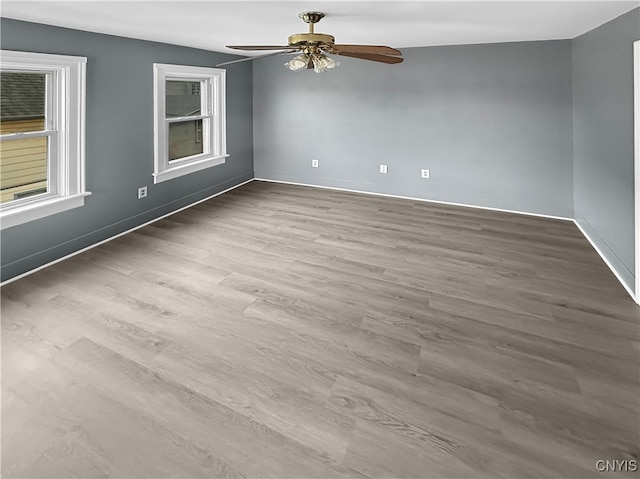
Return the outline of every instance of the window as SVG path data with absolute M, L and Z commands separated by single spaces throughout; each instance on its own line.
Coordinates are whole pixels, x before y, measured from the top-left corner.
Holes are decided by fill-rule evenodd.
M 0 51 L 0 224 L 3 229 L 84 205 L 84 198 L 91 193 L 85 192 L 84 171 L 85 70 L 86 58 L 10 51 Z
M 160 64 L 154 64 L 155 119 L 154 123 L 155 141 L 155 157 L 154 182 L 157 183 L 224 163 L 226 156 L 225 97 L 225 70 L 221 69 Z

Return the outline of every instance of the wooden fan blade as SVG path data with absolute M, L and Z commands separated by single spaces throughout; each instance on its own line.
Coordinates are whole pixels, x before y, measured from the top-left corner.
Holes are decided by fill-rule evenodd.
M 404 59 L 402 57 L 394 56 L 388 56 L 384 55 L 363 53 L 345 52 L 336 52 L 338 55 L 350 57 L 367 60 L 385 63 L 390 64 L 395 64 L 403 62 Z
M 227 48 L 235 49 L 240 50 L 279 50 L 288 49 L 293 48 L 289 45 L 285 46 L 277 46 L 265 45 L 243 46 L 235 46 L 227 45 Z
M 216 65 L 216 67 L 219 67 L 228 65 L 242 62 L 255 60 L 261 58 L 296 52 L 297 50 L 293 49 L 289 49 L 291 50 L 280 51 L 258 56 L 253 57 L 249 57 L 236 60 L 222 63 Z
M 370 54 L 393 55 L 402 55 L 402 52 L 396 49 L 387 46 L 365 45 L 357 45 L 335 44 L 331 46 L 333 50 L 339 53 L 343 52 L 360 53 Z

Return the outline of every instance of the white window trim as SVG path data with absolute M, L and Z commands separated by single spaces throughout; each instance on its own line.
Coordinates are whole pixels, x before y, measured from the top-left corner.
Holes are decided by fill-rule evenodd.
M 158 183 L 225 163 L 225 159 L 229 156 L 226 151 L 226 143 L 225 80 L 226 70 L 223 69 L 154 63 L 154 183 Z M 208 89 L 207 95 L 208 101 L 204 115 L 212 115 L 213 119 L 209 129 L 203 128 L 203 145 L 211 145 L 214 151 L 205 151 L 201 154 L 169 162 L 168 147 L 168 139 L 165 103 L 165 86 L 167 80 L 188 81 L 198 80 L 203 81 Z M 180 118 L 172 118 L 171 121 L 180 121 Z
M 50 175 L 51 193 L 13 201 L 0 205 L 0 229 L 4 229 L 84 205 L 84 198 L 92 193 L 86 191 L 85 182 L 85 109 L 86 87 L 86 58 L 82 57 L 0 50 L 0 69 L 6 70 L 50 72 L 53 76 L 52 87 L 47 103 L 47 112 L 53 112 L 57 141 L 51 143 L 56 152 L 56 164 L 48 165 Z M 29 132 L 2 135 L 3 139 L 17 139 L 30 136 Z M 48 131 L 52 125 L 47 125 Z

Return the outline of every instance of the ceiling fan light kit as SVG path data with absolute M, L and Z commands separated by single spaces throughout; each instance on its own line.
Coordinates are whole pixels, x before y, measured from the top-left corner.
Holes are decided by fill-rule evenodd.
M 293 71 L 304 71 L 313 68 L 316 73 L 321 73 L 335 69 L 335 68 L 341 64 L 321 53 L 314 53 L 308 54 L 304 53 L 295 57 L 284 65 Z
M 265 55 L 222 63 L 216 66 L 222 66 L 280 54 L 301 53 L 285 64 L 290 70 L 298 72 L 312 69 L 317 73 L 333 70 L 341 64 L 326 55 L 326 53 L 390 64 L 403 62 L 402 53 L 398 50 L 387 46 L 367 45 L 351 45 L 335 44 L 335 38 L 331 35 L 314 32 L 314 24 L 318 22 L 325 16 L 323 12 L 303 12 L 298 15 L 303 21 L 309 25 L 309 31 L 305 33 L 297 33 L 288 37 L 288 45 L 284 46 L 259 45 L 253 46 L 227 46 L 231 48 L 241 50 L 279 50 Z

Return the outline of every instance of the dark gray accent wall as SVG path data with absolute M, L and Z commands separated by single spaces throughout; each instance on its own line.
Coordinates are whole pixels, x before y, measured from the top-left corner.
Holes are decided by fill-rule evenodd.
M 575 218 L 632 290 L 634 289 L 634 188 L 633 89 L 633 41 L 640 39 L 640 9 L 635 9 L 573 40 L 574 165 L 574 192 Z
M 399 65 L 389 65 L 341 57 L 342 66 L 330 73 L 292 72 L 284 67 L 285 55 L 254 61 L 254 168 L 256 177 L 305 183 L 567 217 L 573 217 L 571 45 L 568 41 L 554 41 L 430 47 L 404 49 L 405 62 Z M 430 169 L 431 179 L 420 179 L 421 168 Z M 379 174 L 379 164 L 388 164 L 388 174 Z M 311 168 L 311 159 L 319 159 L 319 168 Z
M 4 230 L 1 234 L 2 281 L 8 279 L 242 182 L 253 177 L 252 67 L 250 62 L 237 65 L 227 71 L 227 148 L 230 155 L 225 164 L 155 185 L 153 181 L 153 63 L 163 63 L 210 67 L 238 57 L 208 51 L 61 28 L 3 18 L 0 23 L 2 48 L 8 50 L 83 56 L 87 57 L 86 174 L 87 189 L 93 194 L 86 199 L 86 206 Z M 137 200 L 137 187 L 148 185 L 148 198 Z

